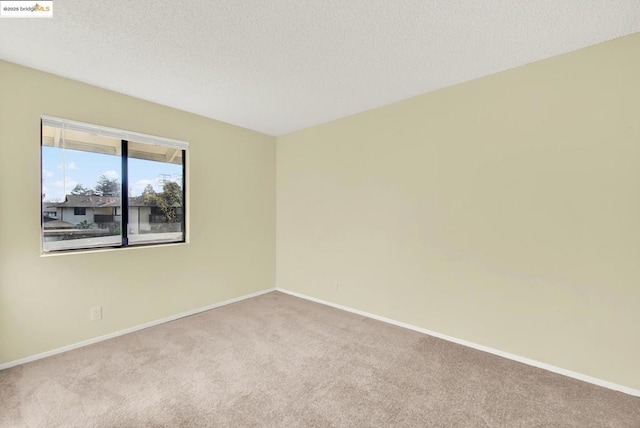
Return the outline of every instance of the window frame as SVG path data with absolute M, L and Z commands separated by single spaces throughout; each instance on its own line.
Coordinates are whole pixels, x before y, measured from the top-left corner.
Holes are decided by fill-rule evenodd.
M 52 116 L 42 115 L 40 119 L 40 229 L 41 255 L 53 255 L 92 251 L 99 251 L 107 249 L 126 249 L 168 245 L 184 244 L 188 242 L 187 227 L 188 204 L 187 183 L 187 159 L 189 148 L 188 142 L 129 131 L 58 118 Z M 58 126 L 59 124 L 70 125 L 85 132 L 89 130 L 96 131 L 101 135 L 113 138 L 120 138 L 121 144 L 121 187 L 120 191 L 121 211 L 120 231 L 121 245 L 113 245 L 107 244 L 100 246 L 69 248 L 44 251 L 44 230 L 45 204 L 42 198 L 43 192 L 43 129 L 45 125 L 52 126 Z M 165 146 L 181 150 L 182 184 L 182 210 L 181 223 L 182 239 L 169 241 L 143 242 L 130 243 L 128 237 L 129 225 L 128 168 L 129 155 L 128 150 L 128 144 L 130 140 L 144 144 Z

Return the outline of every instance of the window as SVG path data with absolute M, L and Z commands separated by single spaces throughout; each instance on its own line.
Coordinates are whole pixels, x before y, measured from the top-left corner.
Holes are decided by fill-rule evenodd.
M 42 248 L 45 253 L 80 249 L 136 246 L 150 244 L 185 242 L 185 199 L 186 155 L 188 143 L 67 120 L 43 116 L 41 128 L 42 228 Z

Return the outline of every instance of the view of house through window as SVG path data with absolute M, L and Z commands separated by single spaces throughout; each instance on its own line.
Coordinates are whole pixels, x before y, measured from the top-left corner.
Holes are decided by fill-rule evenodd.
M 128 148 L 129 155 L 128 164 L 129 187 L 128 228 L 129 243 L 144 243 L 155 242 L 159 240 L 182 240 L 183 232 L 183 220 L 182 151 L 178 149 L 171 149 L 167 151 L 165 147 L 151 146 L 129 141 Z
M 42 236 L 43 252 L 104 247 L 114 247 L 171 242 L 185 242 L 184 168 L 185 148 L 169 140 L 137 134 L 52 118 L 43 118 L 42 131 Z M 136 135 L 146 142 L 135 141 Z

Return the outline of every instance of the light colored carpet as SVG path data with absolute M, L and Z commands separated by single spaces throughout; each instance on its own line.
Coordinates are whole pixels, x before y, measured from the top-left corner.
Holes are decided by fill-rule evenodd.
M 275 292 L 0 372 L 0 427 L 243 427 L 248 426 L 307 427 L 373 427 L 378 426 L 457 427 L 640 427 L 640 399 L 588 384 L 394 326 Z

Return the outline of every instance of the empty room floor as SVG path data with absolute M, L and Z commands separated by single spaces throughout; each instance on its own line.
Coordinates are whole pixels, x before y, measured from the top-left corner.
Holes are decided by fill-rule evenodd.
M 267 426 L 354 427 L 386 426 L 527 427 L 640 427 L 640 399 L 388 324 L 277 292 L 273 292 L 0 372 L 0 426 L 17 427 Z

